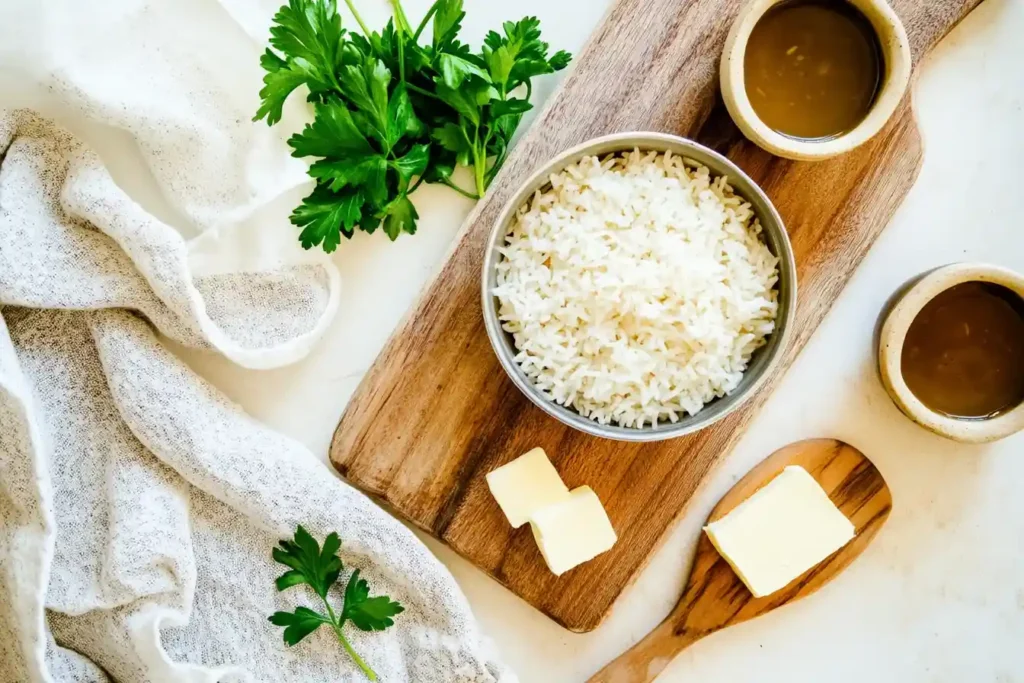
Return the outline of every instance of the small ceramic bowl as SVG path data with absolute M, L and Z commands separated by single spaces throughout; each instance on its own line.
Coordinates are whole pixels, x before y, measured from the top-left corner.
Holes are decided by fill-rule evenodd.
M 878 337 L 878 362 L 882 383 L 892 399 L 905 414 L 917 423 L 935 433 L 950 439 L 967 443 L 981 443 L 1001 439 L 1024 429 L 1024 403 L 991 418 L 956 418 L 931 410 L 915 396 L 903 379 L 901 368 L 903 345 L 911 324 L 926 304 L 938 294 L 956 285 L 967 282 L 987 282 L 1003 286 L 1024 298 L 1024 276 L 1008 269 L 992 265 L 972 263 L 959 263 L 941 267 L 926 273 L 913 280 L 895 295 L 882 323 Z
M 733 162 L 712 150 L 690 140 L 669 134 L 650 132 L 623 132 L 593 139 L 558 155 L 528 178 L 512 196 L 495 222 L 488 238 L 482 268 L 481 294 L 484 319 L 487 335 L 503 369 L 521 392 L 539 408 L 566 425 L 587 434 L 620 441 L 649 442 L 675 438 L 704 428 L 726 417 L 752 397 L 778 366 L 787 347 L 795 318 L 797 287 L 796 262 L 782 219 L 764 191 Z M 550 184 L 550 176 L 587 156 L 602 156 L 635 150 L 671 153 L 685 158 L 688 163 L 706 166 L 715 177 L 725 175 L 736 193 L 750 203 L 760 223 L 768 249 L 779 258 L 778 307 L 775 330 L 767 339 L 766 344 L 755 352 L 738 386 L 728 395 L 710 402 L 694 415 L 687 415 L 674 422 L 664 422 L 639 428 L 625 427 L 615 424 L 605 425 L 544 397 L 515 361 L 517 353 L 512 335 L 503 330 L 498 314 L 499 303 L 493 293 L 496 283 L 496 264 L 502 259 L 499 251 L 518 210 L 538 190 Z
M 740 12 L 727 38 L 720 69 L 722 95 L 731 116 L 745 136 L 760 147 L 778 156 L 799 160 L 820 160 L 850 151 L 876 135 L 894 114 L 907 89 L 912 69 L 912 60 L 908 37 L 900 19 L 884 0 L 848 0 L 870 21 L 879 39 L 883 54 L 884 76 L 873 106 L 863 121 L 852 130 L 839 136 L 817 140 L 800 139 L 784 135 L 768 127 L 756 114 L 747 95 L 745 85 L 744 57 L 751 32 L 767 10 L 785 0 L 753 0 Z

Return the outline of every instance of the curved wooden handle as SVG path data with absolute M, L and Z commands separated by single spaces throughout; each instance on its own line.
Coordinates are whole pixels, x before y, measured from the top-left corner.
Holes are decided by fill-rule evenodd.
M 587 683 L 648 683 L 654 680 L 681 651 L 704 636 L 688 631 L 677 633 L 677 624 L 681 621 L 675 611 L 653 631 L 624 654 L 610 663 L 589 679 Z
M 816 479 L 837 506 L 855 526 L 857 536 L 844 547 L 772 595 L 755 599 L 703 532 L 698 542 L 693 565 L 683 596 L 672 612 L 653 632 L 590 679 L 590 683 L 648 683 L 656 678 L 678 653 L 704 636 L 755 617 L 811 594 L 838 574 L 864 550 L 887 519 L 892 503 L 890 492 L 878 470 L 860 451 L 845 443 L 829 439 L 815 439 L 792 444 L 781 449 L 755 467 L 726 494 L 710 515 L 709 522 L 719 519 L 773 479 L 788 465 L 800 465 Z
M 589 683 L 647 683 L 654 680 L 679 652 L 704 637 L 754 615 L 744 612 L 752 597 L 723 558 L 717 552 L 702 532 L 697 548 L 691 573 L 682 597 L 672 611 L 655 630 L 591 678 Z

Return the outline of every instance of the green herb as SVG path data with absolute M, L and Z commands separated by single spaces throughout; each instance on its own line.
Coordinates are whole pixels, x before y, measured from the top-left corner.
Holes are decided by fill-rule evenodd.
M 278 612 L 269 618 L 272 624 L 284 627 L 283 637 L 286 644 L 292 647 L 324 624 L 329 625 L 346 651 L 371 681 L 377 681 L 377 675 L 354 650 L 343 633 L 343 627 L 348 621 L 362 631 L 382 631 L 394 624 L 393 617 L 405 610 L 402 606 L 387 596 L 370 597 L 368 585 L 357 569 L 352 573 L 345 588 L 343 608 L 336 613 L 328 600 L 328 593 L 343 571 L 342 560 L 336 555 L 342 543 L 336 533 L 328 534 L 322 547 L 301 525 L 296 530 L 293 541 L 284 540 L 273 551 L 273 560 L 290 568 L 275 581 L 279 592 L 304 584 L 310 586 L 323 603 L 326 615 L 305 607 L 297 607 L 294 612 Z
M 532 78 L 564 69 L 572 58 L 564 50 L 549 56 L 549 46 L 541 40 L 539 21 L 533 17 L 503 24 L 503 33 L 489 32 L 479 53 L 457 40 L 463 18 L 463 0 L 436 0 L 416 27 L 411 26 L 399 0 L 389 0 L 394 16 L 381 32 L 370 32 L 350 0 L 345 0 L 362 33 L 343 29 L 335 0 L 291 0 L 275 14 L 269 47 L 260 60 L 266 73 L 256 120 L 265 119 L 272 126 L 280 121 L 285 101 L 298 86 L 305 85 L 314 108 L 314 122 L 288 140 L 295 157 L 317 157 L 309 172 L 318 181 L 314 190 L 293 213 L 290 220 L 302 229 L 299 240 L 306 249 L 320 244 L 329 253 L 358 229 L 373 233 L 380 225 L 392 241 L 404 232 L 415 234 L 418 216 L 408 196 L 424 181 L 442 183 L 475 200 L 482 196 L 504 162 L 522 115 L 531 109 Z M 472 191 L 458 186 L 451 176 L 458 165 L 471 168 L 474 180 Z M 419 42 L 432 18 L 431 42 Z

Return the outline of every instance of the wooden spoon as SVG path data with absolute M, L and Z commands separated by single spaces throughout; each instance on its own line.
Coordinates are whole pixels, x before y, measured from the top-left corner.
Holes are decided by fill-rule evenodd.
M 646 683 L 654 680 L 680 651 L 709 634 L 750 619 L 811 594 L 835 577 L 864 550 L 887 519 L 891 508 L 891 494 L 882 476 L 870 460 L 858 450 L 846 443 L 829 438 L 797 442 L 782 448 L 760 463 L 729 491 L 709 515 L 709 522 L 719 519 L 776 477 L 788 465 L 800 465 L 818 481 L 833 501 L 855 526 L 857 535 L 844 547 L 800 576 L 780 591 L 762 598 L 754 597 L 702 532 L 690 577 L 681 599 L 670 615 L 650 634 L 591 678 L 588 683 Z

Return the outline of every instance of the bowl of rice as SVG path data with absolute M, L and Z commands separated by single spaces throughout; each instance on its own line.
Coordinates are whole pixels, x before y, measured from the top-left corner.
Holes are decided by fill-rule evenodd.
M 687 434 L 720 420 L 743 404 L 769 376 L 786 348 L 796 304 L 796 269 L 791 246 L 780 216 L 763 191 L 732 162 L 712 150 L 679 136 L 654 133 L 624 133 L 600 137 L 561 154 L 531 176 L 511 198 L 491 231 L 484 258 L 482 290 L 484 319 L 488 336 L 506 374 L 533 403 L 558 420 L 587 434 L 625 441 L 657 441 Z

